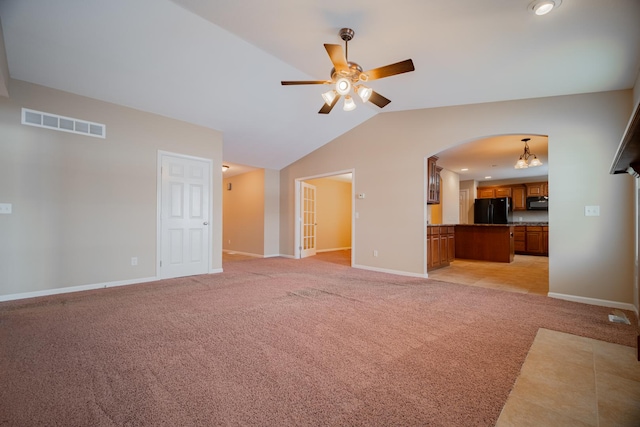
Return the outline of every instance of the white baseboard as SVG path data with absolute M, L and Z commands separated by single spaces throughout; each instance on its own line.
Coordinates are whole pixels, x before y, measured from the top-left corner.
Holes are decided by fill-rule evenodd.
M 276 256 L 281 257 L 289 259 L 298 259 L 293 255 L 284 254 L 280 254 Z
M 352 248 L 350 247 L 343 247 L 341 248 L 336 248 L 328 249 L 316 250 L 317 253 L 327 252 L 340 251 L 345 250 L 349 250 Z
M 355 268 L 372 271 L 391 274 L 402 276 L 421 278 L 427 278 L 427 274 L 413 273 L 402 271 L 386 269 L 374 267 L 361 265 L 354 265 L 351 267 Z
M 216 274 L 224 272 L 222 268 L 216 268 L 214 269 L 209 269 L 208 275 L 209 274 Z
M 608 307 L 631 311 L 635 312 L 638 316 L 638 311 L 634 305 L 632 304 L 606 300 L 571 295 L 549 292 L 547 297 L 576 302 L 593 305 Z
M 45 296 L 75 292 L 123 286 L 144 283 L 160 280 L 156 277 L 146 277 L 148 278 L 143 278 L 119 281 L 108 282 L 95 284 L 83 285 L 52 289 L 5 295 L 0 295 L 0 302 L 31 298 Z
M 228 254 L 231 255 L 237 254 L 238 255 L 248 256 L 258 258 L 262 258 L 265 256 L 261 254 L 250 253 L 232 250 L 223 250 L 223 252 Z

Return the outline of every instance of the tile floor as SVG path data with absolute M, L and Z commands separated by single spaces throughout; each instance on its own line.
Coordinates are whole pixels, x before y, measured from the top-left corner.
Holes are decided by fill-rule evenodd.
M 524 255 L 515 255 L 514 261 L 510 263 L 489 262 L 472 260 L 455 259 L 450 266 L 434 270 L 428 273 L 429 278 L 438 280 L 475 286 L 485 287 L 524 293 L 531 293 L 547 295 L 549 287 L 548 276 L 549 272 L 548 257 Z
M 634 348 L 544 329 L 540 329 L 529 352 L 516 382 L 495 427 L 560 426 L 623 426 L 640 427 L 640 364 L 637 360 Z

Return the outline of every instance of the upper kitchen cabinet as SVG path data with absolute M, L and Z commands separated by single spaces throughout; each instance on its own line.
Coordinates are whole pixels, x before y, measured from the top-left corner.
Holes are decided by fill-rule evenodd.
M 512 188 L 509 186 L 500 186 L 498 187 L 479 187 L 477 190 L 477 198 L 495 198 L 508 197 L 512 197 Z
M 526 183 L 527 193 L 527 197 L 537 197 L 548 196 L 548 182 L 538 182 L 534 183 Z
M 527 191 L 525 185 L 520 185 L 518 186 L 514 186 L 511 188 L 512 194 L 512 209 L 515 211 L 521 211 L 526 210 L 526 195 Z
M 438 157 L 434 156 L 428 158 L 427 163 L 428 176 L 427 179 L 427 204 L 440 204 L 440 186 L 441 180 L 440 173 L 442 169 L 441 167 L 437 166 Z

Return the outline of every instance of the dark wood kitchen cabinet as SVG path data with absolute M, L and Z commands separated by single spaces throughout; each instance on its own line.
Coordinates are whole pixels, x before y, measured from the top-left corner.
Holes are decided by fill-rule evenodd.
M 515 253 L 526 253 L 526 226 L 514 226 L 514 247 Z
M 440 204 L 440 184 L 441 178 L 440 173 L 442 169 L 441 167 L 437 166 L 438 157 L 433 156 L 428 158 L 427 163 L 427 169 L 428 173 L 427 180 L 427 204 Z
M 514 231 L 515 251 L 517 254 L 536 255 L 548 256 L 548 226 L 516 226 Z
M 477 187 L 477 198 L 491 198 L 512 197 L 512 187 L 508 186 L 499 186 L 495 187 Z
M 427 226 L 427 272 L 450 265 L 455 257 L 455 230 L 454 226 L 438 225 Z
M 526 252 L 532 254 L 543 254 L 544 252 L 543 233 L 542 226 L 526 226 Z
M 533 197 L 537 196 L 540 197 L 544 196 L 548 196 L 548 182 L 539 182 L 535 183 L 526 183 L 527 193 L 527 197 Z
M 514 186 L 511 188 L 512 192 L 512 209 L 515 211 L 521 211 L 526 210 L 526 188 L 523 184 L 519 186 Z

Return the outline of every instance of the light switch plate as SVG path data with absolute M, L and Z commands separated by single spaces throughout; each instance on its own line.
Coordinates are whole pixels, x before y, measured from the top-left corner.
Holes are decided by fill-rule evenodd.
M 0 203 L 0 214 L 11 214 L 12 212 L 12 204 L 8 203 Z
M 600 206 L 599 206 L 595 205 L 597 206 L 585 206 L 585 216 L 600 216 Z

